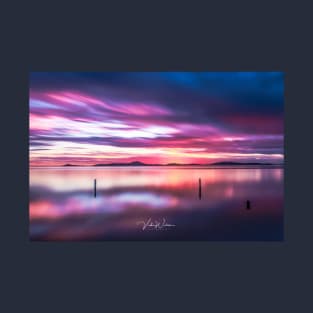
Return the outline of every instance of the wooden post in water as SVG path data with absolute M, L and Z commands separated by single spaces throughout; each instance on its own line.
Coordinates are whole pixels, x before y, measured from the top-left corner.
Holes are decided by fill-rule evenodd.
M 199 178 L 199 198 L 200 200 L 202 195 L 201 184 L 201 178 Z
M 94 179 L 94 196 L 95 198 L 97 193 L 96 190 L 96 179 Z
M 251 209 L 250 201 L 248 199 L 246 202 L 246 209 L 249 210 Z

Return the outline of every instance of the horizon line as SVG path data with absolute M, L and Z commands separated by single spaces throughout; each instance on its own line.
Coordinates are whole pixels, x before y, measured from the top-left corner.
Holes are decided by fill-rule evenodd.
M 72 167 L 70 166 L 77 167 L 90 167 L 101 166 L 105 167 L 105 166 L 109 167 L 120 166 L 138 166 L 136 167 L 145 166 L 203 166 L 226 165 L 268 165 L 266 166 L 273 165 L 281 165 L 279 166 L 285 165 L 285 162 L 281 163 L 259 162 L 239 162 L 227 161 L 208 163 L 178 163 L 172 162 L 174 163 L 154 164 L 145 163 L 138 161 L 133 161 L 135 162 L 121 163 L 98 163 L 85 165 L 79 164 L 68 163 L 57 165 L 30 165 L 29 168 L 40 167 Z

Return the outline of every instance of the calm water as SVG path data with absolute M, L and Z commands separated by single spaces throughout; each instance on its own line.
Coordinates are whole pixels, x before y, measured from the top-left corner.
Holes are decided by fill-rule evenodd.
M 283 168 L 255 168 L 149 167 L 64 167 L 62 168 L 31 168 L 30 173 L 30 239 L 35 240 L 226 240 L 283 240 Z M 97 179 L 97 196 L 94 197 L 94 179 Z M 201 198 L 199 198 L 199 178 L 201 178 Z M 246 200 L 250 201 L 251 209 L 246 208 Z

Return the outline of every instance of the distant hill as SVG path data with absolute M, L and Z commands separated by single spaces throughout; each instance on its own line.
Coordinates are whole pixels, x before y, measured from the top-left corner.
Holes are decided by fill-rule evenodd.
M 244 163 L 238 162 L 215 162 L 217 163 L 212 163 L 208 165 L 275 165 L 271 163 L 266 163 L 250 162 L 245 163 L 243 162 Z
M 150 165 L 139 161 L 132 161 L 134 162 L 126 163 L 116 163 L 100 164 L 96 164 L 93 166 L 145 166 Z
M 187 164 L 173 163 L 169 163 L 164 165 L 165 166 L 200 166 L 203 164 L 190 163 L 192 164 Z
M 148 164 L 138 161 L 132 161 L 134 162 L 124 163 L 116 163 L 100 164 L 96 164 L 93 166 L 201 166 L 201 164 L 194 164 L 196 163 L 188 164 L 171 163 L 165 164 Z
M 243 166 L 247 166 L 278 165 L 282 166 L 283 164 L 262 163 L 258 162 L 233 162 L 229 161 L 219 162 L 207 164 L 188 163 L 184 164 L 177 163 L 159 164 L 148 164 L 138 161 L 132 161 L 134 162 L 122 163 L 104 163 L 94 164 L 93 166 L 100 167 L 104 167 L 125 166 Z M 66 167 L 78 166 L 79 165 L 67 164 L 62 165 Z

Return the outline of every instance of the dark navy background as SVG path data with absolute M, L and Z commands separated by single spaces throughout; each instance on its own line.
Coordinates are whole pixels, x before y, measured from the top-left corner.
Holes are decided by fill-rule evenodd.
M 75 1 L 71 5 L 39 2 L 32 6 L 30 2 L 3 4 L 1 57 L 4 64 L 2 75 L 2 141 L 6 148 L 2 155 L 5 175 L 3 179 L 1 268 L 2 304 L 8 312 L 22 311 L 43 312 L 125 312 L 129 311 L 214 312 L 259 312 L 312 311 L 311 291 L 312 257 L 311 163 L 312 147 L 308 136 L 312 122 L 312 44 L 311 37 L 312 21 L 309 3 L 304 1 L 289 3 L 284 1 L 266 2 L 245 1 L 213 4 L 208 2 L 202 4 L 178 2 L 174 5 L 148 2 L 137 4 L 133 2 L 109 4 L 101 1 L 98 6 Z M 286 142 L 285 205 L 286 240 L 281 243 L 147 242 L 47 243 L 29 242 L 28 230 L 28 84 L 30 71 L 162 71 L 166 70 L 175 71 L 285 71 L 285 138 Z

